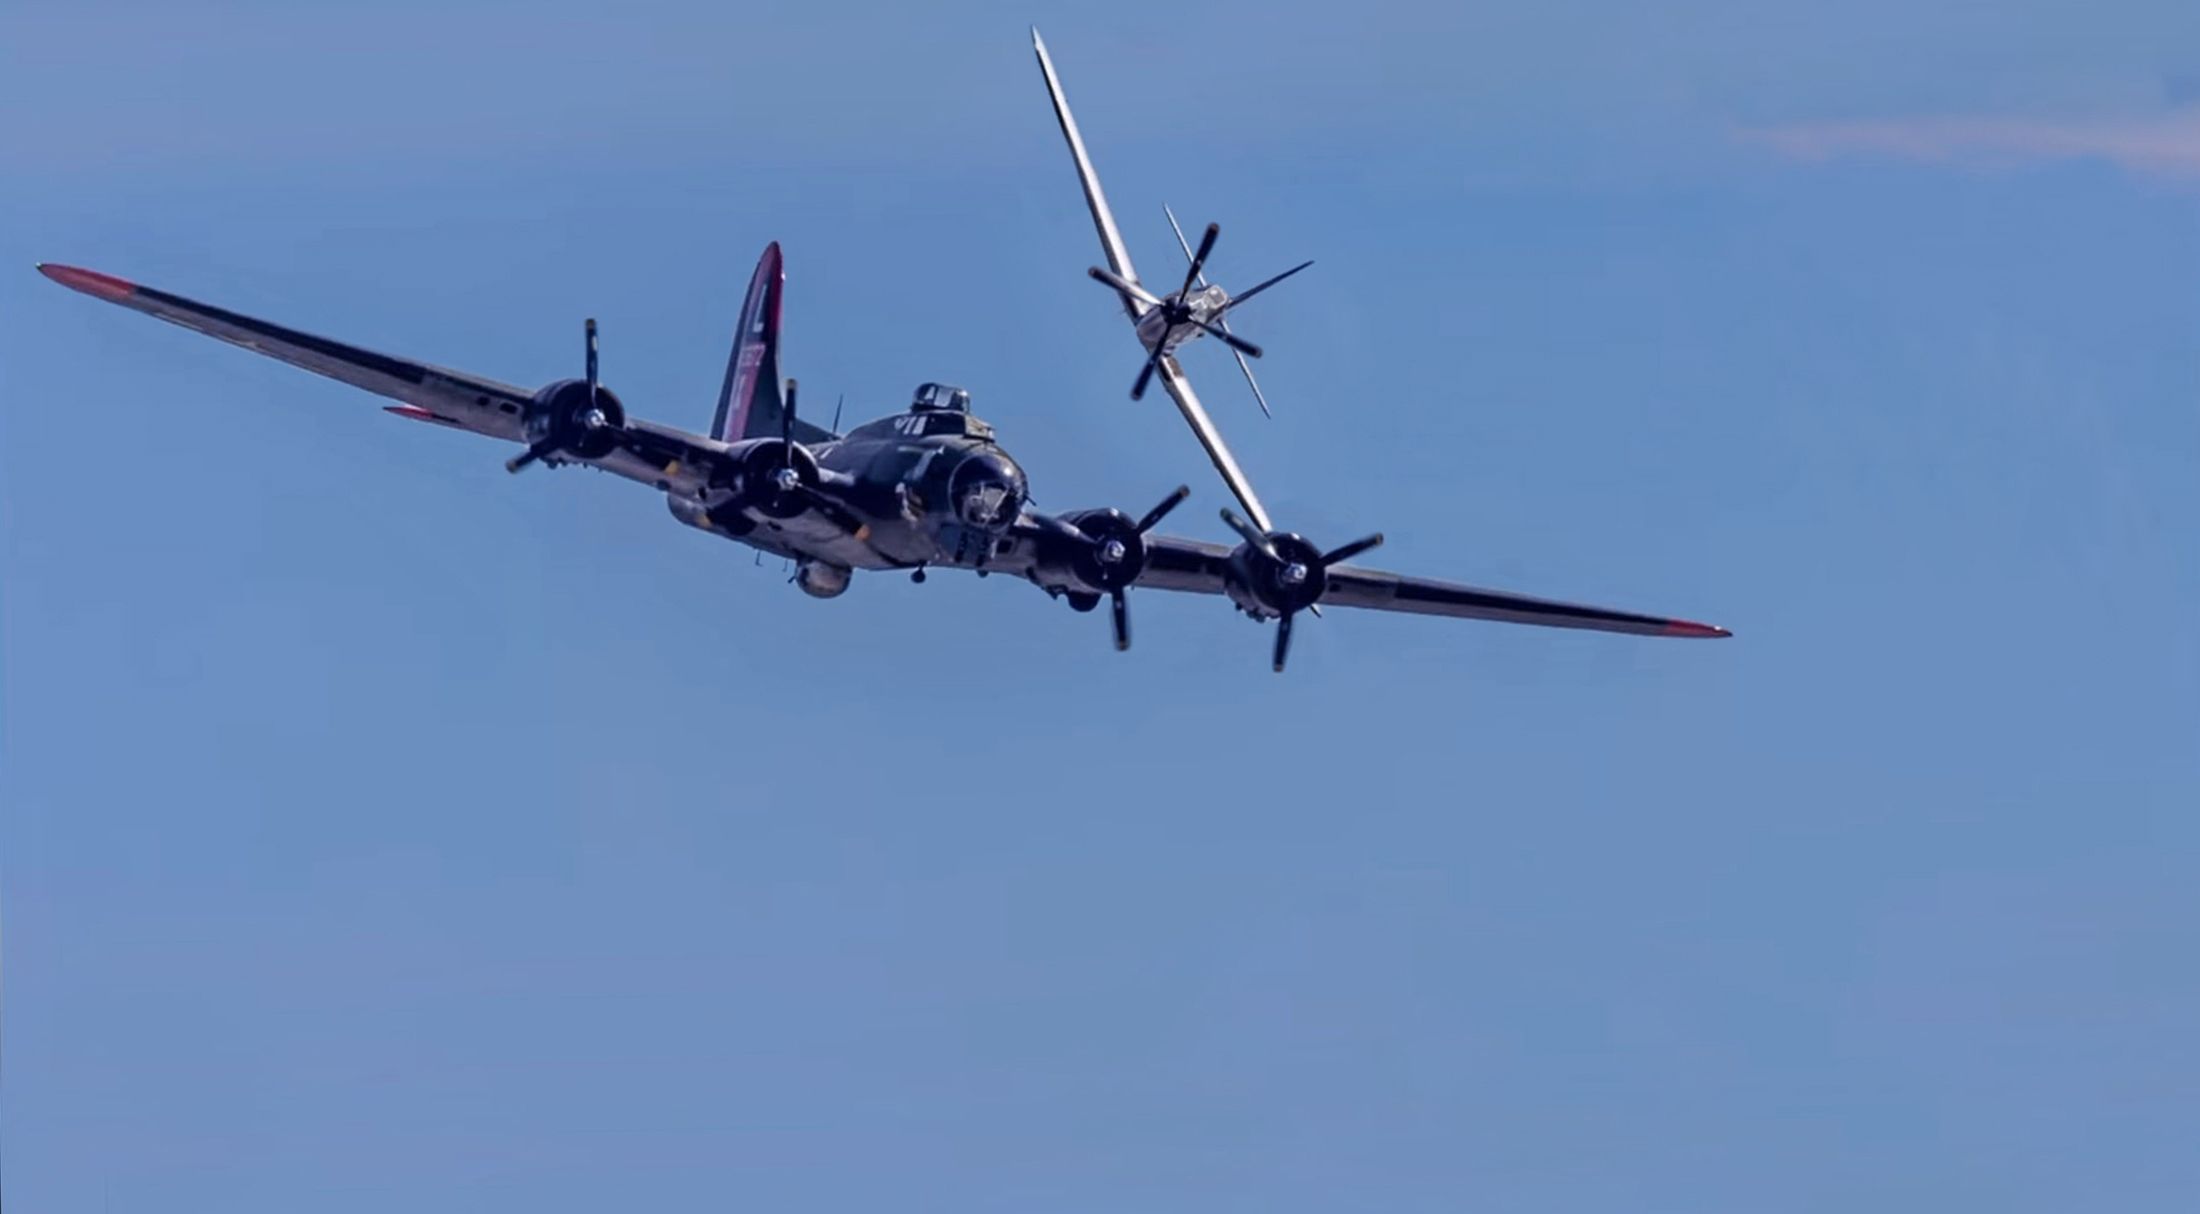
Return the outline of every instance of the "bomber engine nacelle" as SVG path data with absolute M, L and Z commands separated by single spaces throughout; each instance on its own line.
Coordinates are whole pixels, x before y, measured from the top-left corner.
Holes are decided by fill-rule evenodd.
M 1145 569 L 1149 556 L 1145 535 L 1190 494 L 1189 486 L 1181 486 L 1137 522 L 1113 508 L 1074 512 L 1048 521 L 1039 542 L 1032 580 L 1051 591 L 1069 592 L 1072 605 L 1083 611 L 1096 604 L 1095 595 L 1106 594 L 1111 600 L 1115 641 L 1119 651 L 1130 647 L 1126 592 Z
M 752 509 L 765 516 L 782 520 L 796 517 L 816 503 L 815 493 L 823 478 L 818 458 L 801 444 L 788 439 L 759 438 L 738 443 L 729 453 L 723 471 L 715 478 L 713 487 L 730 492 L 729 505 L 736 509 Z
M 525 413 L 525 436 L 531 447 L 548 441 L 553 444 L 545 453 L 577 459 L 601 459 L 617 447 L 618 431 L 624 427 L 626 416 L 622 401 L 610 389 L 578 379 L 556 381 L 535 393 Z
M 1111 508 L 1073 512 L 1059 517 L 1060 529 L 1051 528 L 1041 537 L 1034 566 L 1035 579 L 1048 588 L 1104 594 L 1133 585 L 1147 563 L 1147 545 L 1135 521 L 1120 511 Z
M 506 462 L 507 471 L 517 473 L 536 461 L 568 459 L 592 460 L 603 458 L 617 449 L 626 420 L 625 410 L 615 394 L 600 386 L 598 371 L 598 339 L 596 322 L 592 317 L 585 322 L 585 379 L 556 381 L 537 392 L 530 401 L 524 419 L 524 433 L 528 446 L 524 453 Z
M 710 514 L 715 522 L 752 512 L 769 520 L 786 521 L 812 512 L 852 536 L 867 532 L 862 520 L 823 488 L 828 478 L 815 454 L 793 438 L 797 393 L 797 382 L 790 378 L 786 384 L 780 437 L 748 439 L 729 448 L 710 486 L 714 496 L 722 494 Z
M 1329 587 L 1329 568 L 1382 544 L 1383 536 L 1378 532 L 1326 552 L 1298 533 L 1260 530 L 1225 507 L 1220 513 L 1223 521 L 1242 536 L 1243 541 L 1228 557 L 1224 589 L 1233 602 L 1254 619 L 1276 618 L 1278 625 L 1273 654 L 1273 668 L 1280 673 L 1284 668 L 1289 650 L 1293 618 L 1299 611 L 1315 608 Z

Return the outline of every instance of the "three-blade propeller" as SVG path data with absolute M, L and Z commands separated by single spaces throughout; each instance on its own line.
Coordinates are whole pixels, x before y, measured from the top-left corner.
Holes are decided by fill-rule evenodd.
M 1181 485 L 1132 526 L 1129 537 L 1095 537 L 1095 560 L 1102 568 L 1114 570 L 1117 574 L 1105 578 L 1111 602 L 1111 616 L 1114 639 L 1117 651 L 1128 651 L 1131 640 L 1126 590 L 1143 570 L 1147 558 L 1144 537 L 1190 495 L 1189 485 Z
M 618 429 L 624 424 L 623 412 L 614 398 L 603 392 L 599 382 L 598 332 L 596 319 L 585 320 L 585 394 L 574 396 L 570 381 L 538 398 L 527 424 L 531 442 L 522 454 L 506 462 L 507 471 L 515 474 L 532 464 L 549 457 L 570 452 L 586 458 L 600 458 L 615 447 Z
M 1280 674 L 1285 668 L 1291 642 L 1293 619 L 1299 610 L 1314 610 L 1328 587 L 1329 569 L 1382 544 L 1385 537 L 1376 532 L 1324 553 L 1302 536 L 1285 532 L 1264 532 L 1226 507 L 1220 511 L 1222 520 L 1242 537 L 1246 545 L 1233 558 L 1243 571 L 1246 589 L 1265 611 L 1278 617 L 1273 653 L 1273 669 Z
M 1077 511 L 1056 517 L 1038 516 L 1033 520 L 1040 530 L 1031 577 L 1058 596 L 1066 591 L 1070 606 L 1083 613 L 1094 609 L 1103 595 L 1110 600 L 1113 637 L 1118 650 L 1127 650 L 1132 642 L 1126 593 L 1143 575 L 1151 555 L 1147 535 L 1190 496 L 1190 486 L 1180 485 L 1137 520 L 1116 508 Z
M 771 474 L 771 489 L 784 500 L 806 506 L 846 533 L 854 535 L 866 529 L 863 521 L 839 501 L 812 482 L 817 467 L 813 457 L 805 466 L 798 466 L 795 453 L 800 449 L 794 438 L 797 410 L 798 382 L 791 377 L 787 379 L 781 419 L 780 467 Z

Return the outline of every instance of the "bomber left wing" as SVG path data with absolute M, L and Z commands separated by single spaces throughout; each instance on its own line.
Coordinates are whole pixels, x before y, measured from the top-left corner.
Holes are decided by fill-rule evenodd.
M 367 350 L 93 271 L 43 263 L 38 271 L 63 286 L 397 401 L 387 411 L 406 418 L 442 425 L 509 442 L 526 442 L 526 417 L 536 394 L 495 380 Z M 729 446 L 641 419 L 618 427 L 615 445 L 603 457 L 585 460 L 594 466 L 655 487 L 692 493 L 707 486 Z

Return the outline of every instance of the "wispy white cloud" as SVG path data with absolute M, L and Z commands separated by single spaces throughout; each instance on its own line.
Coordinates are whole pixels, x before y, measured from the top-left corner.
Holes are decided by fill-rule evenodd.
M 1791 157 L 1815 161 L 1854 155 L 1892 157 L 1916 161 L 1994 167 L 2059 160 L 2091 159 L 2111 162 L 2132 173 L 2200 181 L 2200 106 L 2152 116 L 2101 120 L 2056 120 L 1933 117 L 1876 121 L 1793 125 L 1744 131 L 1744 138 Z

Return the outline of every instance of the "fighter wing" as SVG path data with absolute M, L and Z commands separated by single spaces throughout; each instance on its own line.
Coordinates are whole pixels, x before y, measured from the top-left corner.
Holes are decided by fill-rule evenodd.
M 1248 481 L 1207 414 L 1175 357 L 1171 355 L 1158 360 L 1159 374 L 1165 389 L 1177 406 L 1217 470 L 1254 525 L 1263 531 L 1272 530 L 1270 520 Z
M 1102 189 L 1044 43 L 1034 26 L 1032 32 L 1034 49 L 1046 83 L 1059 124 L 1069 146 L 1092 217 L 1110 269 L 1119 277 L 1134 283 L 1138 281 L 1125 245 Z M 1126 315 L 1135 321 L 1143 310 L 1140 302 L 1128 293 L 1118 290 Z
M 1121 279 L 1137 281 L 1125 246 L 1044 43 L 1034 27 L 1033 44 L 1057 118 L 1072 155 L 1109 266 Z M 1159 359 L 1158 370 L 1164 385 L 1226 483 L 1253 522 L 1265 531 L 1270 528 L 1269 518 L 1173 356 Z M 1126 313 L 1135 323 L 1144 308 L 1134 296 L 1118 290 Z
M 502 440 L 524 442 L 525 415 L 534 393 L 508 384 L 370 351 L 96 272 L 72 267 L 41 263 L 39 272 L 65 286 L 403 403 L 386 410 L 409 419 L 431 422 Z M 620 447 L 594 465 L 628 478 L 652 485 L 694 491 L 706 484 L 727 446 L 644 420 L 632 420 L 620 432 Z
M 1332 568 L 1320 605 L 1347 607 L 1642 635 L 1708 638 L 1731 636 L 1726 629 L 1689 621 L 1543 599 L 1345 565 Z M 1224 594 L 1230 548 L 1215 544 L 1160 535 L 1148 540 L 1148 563 L 1137 585 L 1176 591 L 1212 594 Z

